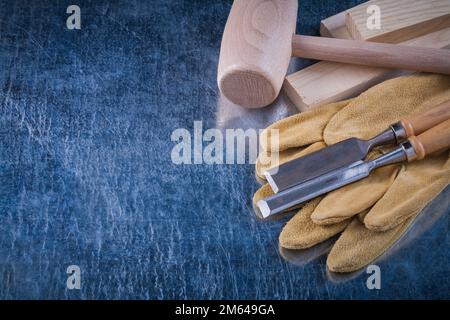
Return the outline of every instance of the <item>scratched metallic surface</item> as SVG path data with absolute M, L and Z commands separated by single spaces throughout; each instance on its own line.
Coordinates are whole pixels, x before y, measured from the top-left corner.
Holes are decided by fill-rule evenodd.
M 324 263 L 329 242 L 305 253 L 279 252 L 277 237 L 287 218 L 269 222 L 257 221 L 251 210 L 251 194 L 258 188 L 252 165 L 176 165 L 171 162 L 171 132 L 177 128 L 192 129 L 194 120 L 202 120 L 204 128 L 260 128 L 295 111 L 287 98 L 281 96 L 274 105 L 264 109 L 250 111 L 234 106 L 219 96 L 216 84 L 216 70 L 221 34 L 231 3 L 227 1 L 80 1 L 32 1 L 0 0 L 0 299 L 39 299 L 215 299 L 424 298 L 449 298 L 450 290 L 448 225 L 450 188 L 443 192 L 423 213 L 421 222 L 379 264 L 382 271 L 382 290 L 369 291 L 366 287 L 367 276 L 364 272 L 342 277 L 327 273 Z M 354 5 L 357 1 L 305 1 L 301 2 L 297 31 L 306 34 L 317 34 L 320 20 Z M 66 8 L 73 2 L 81 7 L 82 30 L 66 29 Z M 81 290 L 68 290 L 66 269 L 71 263 L 81 267 Z M 301 68 L 311 62 L 295 60 L 290 70 Z

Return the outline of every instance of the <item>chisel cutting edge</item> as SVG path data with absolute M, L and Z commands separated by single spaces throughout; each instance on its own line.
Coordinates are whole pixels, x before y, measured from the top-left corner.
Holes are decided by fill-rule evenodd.
M 357 161 L 364 159 L 370 150 L 377 146 L 391 144 L 398 144 L 402 141 L 411 136 L 417 135 L 450 118 L 450 100 L 423 113 L 406 118 L 392 125 L 386 130 L 372 139 L 366 140 L 355 138 L 350 138 L 318 151 L 302 157 L 293 160 L 265 172 L 264 174 L 272 189 L 276 193 L 285 190 L 336 169 L 347 166 Z
M 423 159 L 427 155 L 450 147 L 450 119 L 430 129 L 417 136 L 410 136 L 409 139 L 393 150 L 371 161 L 359 161 L 335 170 L 333 170 L 313 179 L 304 182 L 293 187 L 263 199 L 257 202 L 257 206 L 264 218 L 295 208 L 307 201 L 331 191 L 367 177 L 374 169 L 384 166 L 405 161 L 410 161 Z

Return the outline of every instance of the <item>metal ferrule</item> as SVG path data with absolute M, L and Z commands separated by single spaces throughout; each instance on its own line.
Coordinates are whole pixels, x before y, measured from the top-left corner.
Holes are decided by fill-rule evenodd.
M 407 160 L 407 153 L 403 145 L 402 143 L 402 145 L 391 151 L 371 161 L 371 169 L 375 169 L 384 166 L 401 162 Z
M 403 149 L 405 154 L 408 161 L 409 162 L 414 160 L 417 159 L 417 154 L 413 146 L 409 141 L 405 141 L 405 142 L 401 144 L 401 146 Z
M 390 127 L 394 134 L 396 140 L 396 144 L 399 144 L 406 139 L 407 139 L 407 136 L 406 131 L 401 122 L 400 121 L 391 125 Z

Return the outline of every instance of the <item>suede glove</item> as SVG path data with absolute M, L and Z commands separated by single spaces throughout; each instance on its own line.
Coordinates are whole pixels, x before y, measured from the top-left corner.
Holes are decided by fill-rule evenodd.
M 306 249 L 342 232 L 329 254 L 327 261 L 328 268 L 334 272 L 349 272 L 357 270 L 369 264 L 387 250 L 405 233 L 422 209 L 446 187 L 450 180 L 450 167 L 449 152 L 445 151 L 415 162 L 392 165 L 377 169 L 367 178 L 334 191 L 313 200 L 304 205 L 286 225 L 280 235 L 280 246 L 289 249 Z M 275 123 L 266 129 L 261 136 L 262 156 L 269 157 L 273 151 L 279 150 L 279 163 L 283 163 L 351 137 L 370 138 L 383 131 L 391 124 L 406 116 L 422 112 L 450 99 L 450 77 L 441 75 L 420 74 L 389 80 L 370 89 L 356 98 L 320 107 L 307 112 L 298 114 Z M 255 193 L 253 201 L 255 209 L 256 202 L 273 193 L 270 187 L 267 183 Z M 256 175 L 263 180 L 265 170 L 270 169 L 261 161 L 256 162 Z M 278 146 L 271 146 L 271 129 L 278 129 L 279 141 Z M 376 157 L 389 149 L 384 147 L 376 149 L 369 154 L 368 158 Z

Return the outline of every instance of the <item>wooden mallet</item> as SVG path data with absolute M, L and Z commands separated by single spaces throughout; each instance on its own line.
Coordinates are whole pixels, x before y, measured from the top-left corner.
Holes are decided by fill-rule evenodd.
M 218 84 L 221 91 L 230 101 L 243 106 L 255 108 L 266 106 L 275 100 L 281 88 L 291 56 L 379 67 L 413 70 L 436 73 L 450 74 L 450 50 L 415 47 L 410 46 L 318 37 L 295 35 L 298 5 L 297 0 L 234 0 L 224 31 L 221 45 L 218 70 Z

